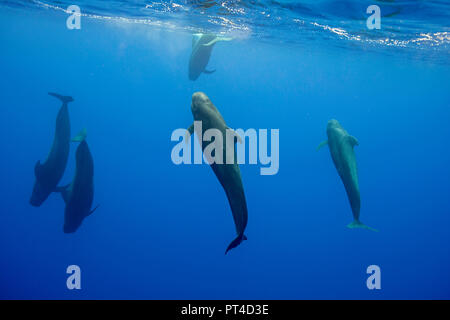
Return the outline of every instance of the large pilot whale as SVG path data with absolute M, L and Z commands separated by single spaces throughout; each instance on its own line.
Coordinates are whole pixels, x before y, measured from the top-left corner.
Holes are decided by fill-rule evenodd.
M 195 122 L 201 121 L 201 132 L 197 132 L 200 141 L 205 132 L 210 129 L 215 129 L 221 132 L 223 138 L 222 149 L 222 159 L 224 159 L 222 164 L 216 163 L 209 163 L 212 169 L 226 193 L 231 209 L 234 220 L 237 236 L 229 245 L 226 250 L 225 254 L 230 250 L 238 246 L 242 241 L 247 239 L 244 233 L 247 223 L 248 217 L 246 200 L 239 167 L 237 163 L 236 153 L 233 149 L 234 161 L 227 163 L 227 154 L 231 158 L 230 150 L 227 150 L 227 137 L 226 130 L 232 131 L 226 124 L 221 114 L 208 97 L 203 92 L 195 92 L 192 97 L 191 109 L 194 119 L 194 123 L 188 129 L 188 133 L 192 136 L 195 126 Z M 203 153 L 209 144 L 201 142 Z M 228 143 L 234 149 L 235 147 L 235 141 Z M 234 135 L 230 137 L 234 140 L 237 137 Z M 215 153 L 218 153 L 216 148 Z
M 49 95 L 53 96 L 62 101 L 62 105 L 57 116 L 55 133 L 52 147 L 46 160 L 42 165 L 38 160 L 34 169 L 36 179 L 30 201 L 30 204 L 37 207 L 42 205 L 43 202 L 48 198 L 51 193 L 55 191 L 58 184 L 64 173 L 67 163 L 70 147 L 70 123 L 68 109 L 68 103 L 74 100 L 69 96 L 63 96 L 55 93 L 49 92 Z
M 328 140 L 321 143 L 317 149 L 319 149 L 328 144 L 332 159 L 345 188 L 352 210 L 354 220 L 347 226 L 350 228 L 364 228 L 374 231 L 378 231 L 365 225 L 359 220 L 360 214 L 360 193 L 358 179 L 356 159 L 354 151 L 354 146 L 359 144 L 356 138 L 348 134 L 347 132 L 340 124 L 337 120 L 333 119 L 328 121 L 327 128 L 327 132 Z
M 80 142 L 76 152 L 76 170 L 72 183 L 66 186 L 57 189 L 61 193 L 66 205 L 64 219 L 64 225 L 63 229 L 64 233 L 73 233 L 78 229 L 84 219 L 95 211 L 98 208 L 91 210 L 94 194 L 94 182 L 93 184 L 94 168 L 93 159 L 86 140 L 86 131 L 84 130 L 71 141 Z
M 206 70 L 207 65 L 209 61 L 214 44 L 220 41 L 229 41 L 233 39 L 229 38 L 219 37 L 213 34 L 203 34 L 199 33 L 193 35 L 192 44 L 192 50 L 189 63 L 189 80 L 195 80 L 203 73 L 209 74 L 215 72 L 215 70 Z

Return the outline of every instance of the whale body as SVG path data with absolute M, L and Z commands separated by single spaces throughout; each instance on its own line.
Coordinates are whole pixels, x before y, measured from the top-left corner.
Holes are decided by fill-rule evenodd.
M 344 185 L 352 211 L 354 221 L 347 226 L 350 228 L 363 228 L 375 231 L 376 230 L 367 226 L 360 221 L 360 209 L 361 205 L 359 185 L 356 159 L 354 151 L 354 146 L 359 145 L 357 139 L 347 133 L 337 120 L 333 119 L 328 121 L 327 128 L 327 132 L 328 140 L 321 143 L 318 148 L 328 145 L 333 162 Z
M 56 188 L 65 171 L 68 159 L 70 147 L 70 123 L 68 109 L 68 103 L 74 100 L 69 96 L 64 96 L 51 92 L 48 94 L 61 100 L 62 104 L 57 116 L 56 121 L 55 133 L 52 147 L 46 160 L 43 164 L 38 160 L 34 168 L 35 176 L 35 182 L 30 200 L 30 204 L 37 207 L 41 206 L 43 202 L 47 199 L 52 192 L 56 191 Z
M 220 41 L 230 41 L 232 38 L 227 38 L 219 37 L 213 34 L 194 34 L 192 41 L 192 50 L 189 63 L 189 79 L 194 81 L 203 73 L 209 74 L 215 72 L 215 70 L 206 70 L 207 65 L 209 61 L 214 44 Z
M 97 208 L 91 210 L 94 194 L 94 183 L 93 179 L 94 175 L 94 165 L 91 153 L 85 138 L 86 137 L 85 133 L 81 133 L 78 137 L 74 138 L 73 141 L 80 141 L 76 151 L 76 171 L 72 183 L 57 190 L 61 193 L 66 205 L 64 217 L 64 233 L 72 233 L 76 231 L 82 223 L 85 218 L 94 212 Z
M 237 163 L 236 152 L 234 152 L 234 159 L 233 163 L 229 164 L 225 161 L 221 164 L 215 163 L 209 163 L 212 169 L 223 188 L 225 192 L 230 205 L 235 225 L 237 236 L 229 245 L 226 250 L 225 254 L 230 250 L 238 246 L 242 241 L 247 239 L 244 232 L 247 225 L 248 217 L 247 207 L 241 175 L 239 167 Z M 226 130 L 231 130 L 226 124 L 221 114 L 208 97 L 203 92 L 195 92 L 192 97 L 191 110 L 195 121 L 202 121 L 202 132 L 197 133 L 198 137 L 202 136 L 208 129 L 215 129 L 221 132 L 223 137 L 223 149 L 220 151 L 223 152 L 223 159 L 227 159 L 227 155 L 226 142 L 227 137 Z M 194 131 L 194 124 L 187 129 L 191 136 Z M 207 146 L 205 143 L 201 143 L 204 152 Z M 234 148 L 235 140 L 230 144 Z M 216 150 L 215 152 L 221 152 Z

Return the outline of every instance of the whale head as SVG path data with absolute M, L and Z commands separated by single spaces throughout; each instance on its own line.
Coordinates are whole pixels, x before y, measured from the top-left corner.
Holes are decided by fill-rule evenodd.
M 36 181 L 33 190 L 29 203 L 33 206 L 37 207 L 41 206 L 44 201 L 48 198 L 51 193 L 48 189 L 41 185 L 40 181 Z
M 338 121 L 334 119 L 330 119 L 332 120 L 329 120 L 327 125 L 327 129 L 340 128 L 342 127 Z
M 81 226 L 83 220 L 82 216 L 83 217 L 82 213 L 78 212 L 78 210 L 71 208 L 66 208 L 64 223 L 63 230 L 64 233 L 72 233 L 76 232 L 79 227 Z
M 217 112 L 217 110 L 205 93 L 201 92 L 195 92 L 192 97 L 191 110 L 194 117 L 194 119 L 196 119 L 200 120 L 205 118 L 209 114 L 212 112 Z

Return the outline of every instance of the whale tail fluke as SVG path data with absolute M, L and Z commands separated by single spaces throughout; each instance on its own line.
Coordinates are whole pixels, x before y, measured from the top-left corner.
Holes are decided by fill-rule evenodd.
M 236 239 L 233 240 L 229 245 L 226 250 L 225 255 L 229 252 L 228 251 L 238 246 L 243 240 L 247 240 L 247 237 L 243 234 L 239 234 Z
M 87 129 L 85 128 L 83 128 L 79 133 L 78 135 L 73 138 L 72 137 L 72 142 L 82 142 L 86 139 L 87 135 Z
M 234 39 L 230 37 L 218 37 L 218 40 L 221 41 L 231 41 Z
M 74 101 L 74 99 L 70 96 L 63 96 L 59 94 L 52 92 L 48 92 L 48 94 L 59 99 L 60 100 L 64 103 L 68 103 Z
M 215 37 L 213 40 L 208 43 L 202 45 L 206 47 L 207 47 L 211 46 L 220 41 L 232 41 L 233 39 L 234 38 L 219 37 Z
M 372 231 L 377 232 L 379 231 L 375 229 L 368 226 L 357 220 L 354 220 L 354 221 L 347 225 L 347 227 L 351 229 L 358 228 L 366 229 Z

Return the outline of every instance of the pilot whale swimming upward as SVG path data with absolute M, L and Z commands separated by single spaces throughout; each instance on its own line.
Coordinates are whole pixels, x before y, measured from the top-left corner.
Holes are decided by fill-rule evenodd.
M 332 159 L 345 188 L 352 210 L 354 221 L 347 226 L 350 228 L 361 228 L 378 231 L 365 225 L 359 220 L 360 214 L 360 195 L 357 171 L 356 159 L 354 151 L 354 146 L 359 144 L 356 138 L 348 134 L 346 130 L 341 126 L 337 120 L 331 119 L 327 125 L 327 132 L 328 140 L 321 143 L 317 149 L 319 149 L 328 144 Z
M 70 147 L 70 123 L 68 109 L 68 103 L 73 101 L 73 98 L 69 96 L 64 96 L 50 92 L 49 95 L 53 96 L 62 101 L 62 105 L 57 116 L 56 122 L 56 126 L 53 144 L 46 161 L 42 164 L 38 161 L 35 166 L 35 178 L 36 178 L 30 202 L 31 205 L 38 207 L 48 198 L 51 193 L 55 191 L 58 184 L 64 173 L 67 163 Z
M 213 47 L 217 42 L 222 41 L 230 41 L 233 39 L 229 38 L 219 37 L 213 34 L 194 34 L 192 41 L 192 50 L 189 63 L 189 80 L 195 80 L 203 73 L 209 74 L 215 72 L 215 70 L 206 70 L 207 65 L 209 61 Z
M 247 223 L 248 217 L 246 200 L 239 167 L 237 163 L 236 152 L 234 152 L 234 162 L 228 165 L 225 160 L 223 164 L 211 163 L 211 167 L 226 193 L 230 205 L 234 220 L 236 229 L 237 237 L 231 242 L 226 250 L 225 254 L 230 250 L 238 246 L 242 241 L 247 239 L 244 233 Z M 227 126 L 221 114 L 204 93 L 200 92 L 195 92 L 192 97 L 192 101 L 191 110 L 195 121 L 202 121 L 202 137 L 206 130 L 213 129 L 219 130 L 222 134 L 224 140 L 222 145 L 223 159 L 227 159 L 226 140 L 226 129 L 231 130 Z M 191 136 L 194 131 L 194 124 L 187 129 Z M 209 144 L 202 143 L 203 152 Z M 231 145 L 234 147 L 234 141 Z
M 98 206 L 95 209 L 91 210 L 94 194 L 94 182 L 93 184 L 94 168 L 93 159 L 86 140 L 86 132 L 84 129 L 73 141 L 80 143 L 76 151 L 76 171 L 72 183 L 64 187 L 57 188 L 66 203 L 64 221 L 64 233 L 72 233 L 77 230 L 85 218 L 94 212 Z

